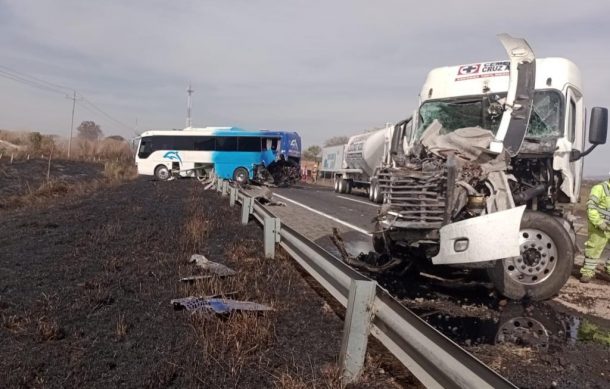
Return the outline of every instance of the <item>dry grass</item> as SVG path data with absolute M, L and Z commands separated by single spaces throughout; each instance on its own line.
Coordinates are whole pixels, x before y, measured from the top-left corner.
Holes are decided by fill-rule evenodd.
M 117 320 L 115 332 L 116 336 L 120 339 L 122 339 L 127 336 L 128 325 L 125 320 L 125 318 L 124 314 L 119 314 Z
M 56 320 L 48 318 L 44 316 L 37 319 L 37 331 L 39 339 L 42 342 L 62 339 L 64 336 L 64 332 Z
M 2 315 L 2 325 L 5 329 L 14 334 L 17 334 L 25 332 L 27 328 L 31 321 L 28 317 L 24 317 L 16 315 Z
M 137 169 L 132 161 L 119 160 L 121 161 L 112 161 L 104 163 L 104 169 L 103 173 L 106 179 L 111 182 L 122 182 L 134 179 L 137 177 Z
M 274 384 L 274 388 L 291 389 L 307 389 L 311 388 L 338 389 L 343 387 L 341 383 L 341 375 L 340 368 L 335 364 L 329 364 L 322 369 L 319 377 L 309 380 L 303 378 L 304 374 L 300 374 L 297 368 L 296 373 L 292 372 L 285 372 L 275 377 Z
M 133 165 L 125 162 L 110 162 L 105 164 L 104 175 L 104 179 L 93 179 L 71 183 L 66 182 L 59 179 L 54 179 L 46 180 L 36 188 L 32 188 L 28 186 L 28 190 L 24 194 L 8 196 L 0 199 L 0 208 L 19 207 L 39 205 L 48 203 L 52 199 L 62 198 L 67 195 L 82 196 L 95 192 L 101 188 L 114 186 L 125 182 L 137 178 L 137 171 Z

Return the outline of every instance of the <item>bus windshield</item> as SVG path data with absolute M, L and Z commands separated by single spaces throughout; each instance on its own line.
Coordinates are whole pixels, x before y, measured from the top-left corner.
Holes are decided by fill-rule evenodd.
M 492 96 L 487 95 L 471 97 L 460 99 L 427 101 L 419 109 L 420 123 L 417 134 L 417 139 L 419 139 L 424 130 L 435 120 L 439 120 L 445 131 L 449 132 L 466 127 L 479 127 L 488 129 L 495 134 L 498 130 L 502 114 L 502 110 L 497 100 L 506 96 L 497 94 Z M 535 91 L 532 112 L 526 137 L 533 138 L 558 137 L 563 134 L 563 123 L 562 119 L 563 105 L 562 95 L 557 91 L 549 90 Z

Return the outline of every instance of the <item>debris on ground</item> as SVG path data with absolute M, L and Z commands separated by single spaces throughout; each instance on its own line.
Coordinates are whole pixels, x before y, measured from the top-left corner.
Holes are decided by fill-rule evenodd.
M 396 267 L 404 261 L 399 258 L 393 258 L 386 254 L 379 254 L 375 252 L 361 253 L 356 257 L 350 256 L 345 247 L 345 242 L 338 232 L 337 228 L 333 228 L 333 234 L 329 238 L 338 250 L 343 261 L 349 265 L 372 273 L 381 273 Z
M 209 190 L 213 188 L 214 186 L 214 181 L 208 183 L 207 184 L 204 188 L 204 190 Z M 206 183 L 207 182 L 203 182 L 204 186 Z
M 222 264 L 208 260 L 205 256 L 198 254 L 193 254 L 188 262 L 195 264 L 203 269 L 222 277 L 231 276 L 236 274 L 236 271 Z
M 192 296 L 188 297 L 170 300 L 175 310 L 180 310 L 185 309 L 188 311 L 211 311 L 217 314 L 224 314 L 236 311 L 270 311 L 274 308 L 261 304 L 252 302 L 218 298 L 196 297 Z
M 211 278 L 214 276 L 210 275 L 198 275 L 196 276 L 189 276 L 181 278 L 180 279 L 181 282 L 188 282 L 192 283 L 193 282 Z

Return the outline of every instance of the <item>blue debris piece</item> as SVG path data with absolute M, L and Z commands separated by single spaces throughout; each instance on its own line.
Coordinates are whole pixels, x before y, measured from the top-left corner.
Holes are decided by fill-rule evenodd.
M 252 302 L 232 300 L 230 299 L 215 298 L 195 297 L 189 297 L 171 300 L 171 303 L 175 309 L 185 309 L 192 312 L 201 310 L 210 311 L 219 314 L 229 313 L 233 311 L 269 311 L 274 309 L 269 306 Z

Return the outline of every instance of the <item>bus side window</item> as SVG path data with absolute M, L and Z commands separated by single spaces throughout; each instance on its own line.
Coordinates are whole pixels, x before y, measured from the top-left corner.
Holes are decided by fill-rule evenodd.
M 271 150 L 276 151 L 277 151 L 278 145 L 278 139 L 272 139 L 271 146 Z
M 253 152 L 261 152 L 261 138 L 257 137 L 238 137 L 238 151 Z
M 215 140 L 213 137 L 205 136 L 200 136 L 195 138 L 194 143 L 194 150 L 201 151 L 214 151 L 215 149 Z
M 216 151 L 236 151 L 237 149 L 237 137 L 217 137 L 216 140 Z
M 273 143 L 273 139 L 269 138 L 263 138 L 262 144 L 263 146 L 263 151 L 272 150 Z
M 141 158 L 147 158 L 152 152 L 152 140 L 149 138 L 144 138 L 141 140 L 140 147 L 138 152 L 138 156 Z

